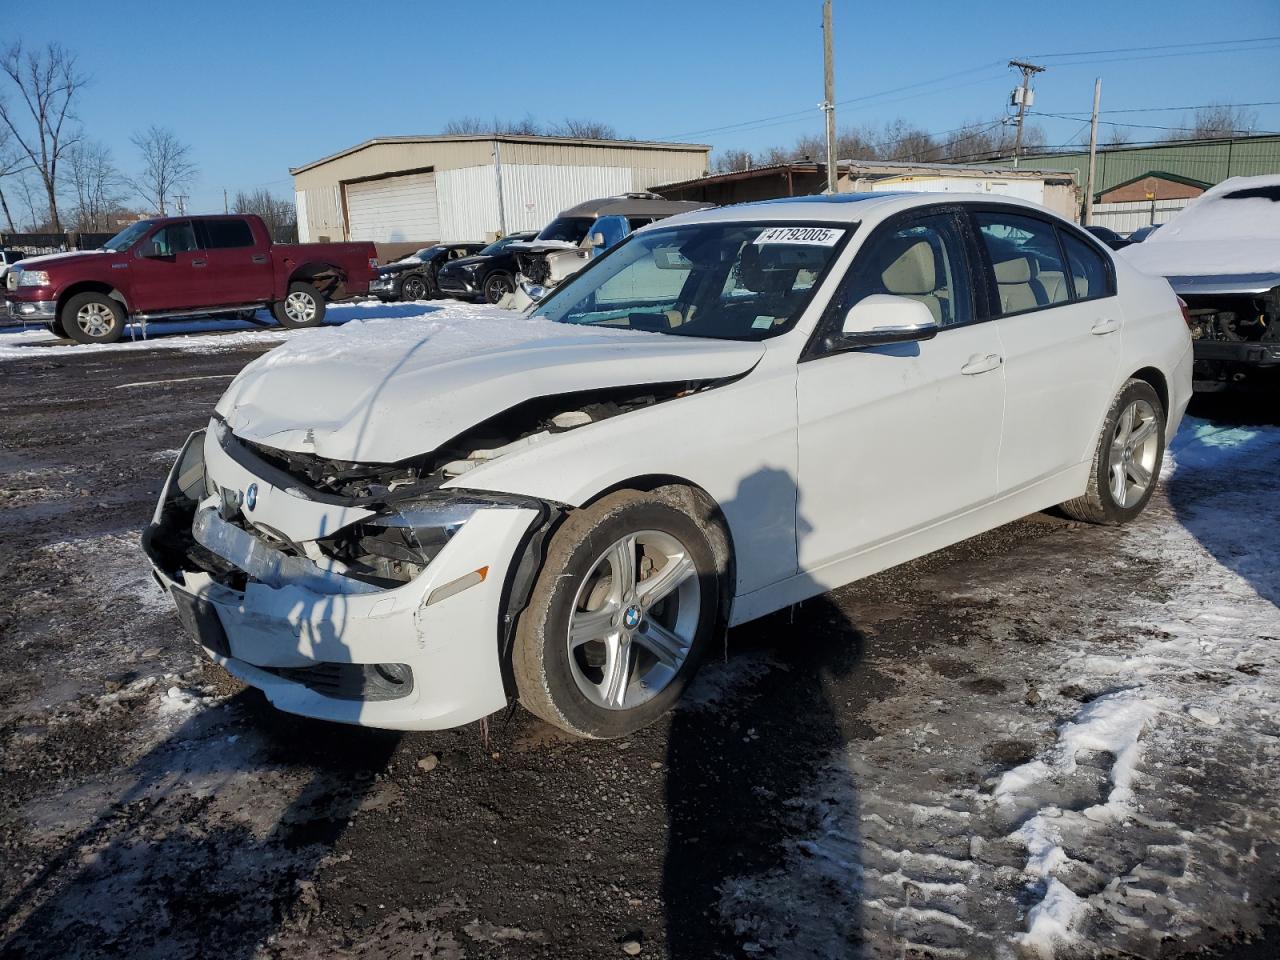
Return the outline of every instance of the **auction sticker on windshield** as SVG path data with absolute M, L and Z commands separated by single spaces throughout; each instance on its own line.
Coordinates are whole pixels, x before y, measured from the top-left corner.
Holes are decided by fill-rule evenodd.
M 844 233 L 843 229 L 810 227 L 776 227 L 765 229 L 755 240 L 755 245 L 774 244 L 810 245 L 827 247 L 834 246 Z

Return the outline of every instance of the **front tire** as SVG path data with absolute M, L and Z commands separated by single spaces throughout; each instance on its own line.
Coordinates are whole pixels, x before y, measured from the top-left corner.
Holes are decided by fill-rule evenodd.
M 418 301 L 427 299 L 429 292 L 428 284 L 422 277 L 412 276 L 404 280 L 401 289 L 401 299 L 405 301 Z
M 66 331 L 62 325 L 61 321 L 55 321 L 43 324 L 46 330 L 57 338 L 65 340 L 70 339 L 70 335 Z
M 1088 486 L 1084 495 L 1062 504 L 1062 510 L 1073 519 L 1096 524 L 1113 525 L 1125 523 L 1137 517 L 1146 506 L 1155 490 L 1164 456 L 1166 415 L 1159 396 L 1148 382 L 1132 378 L 1127 381 L 1109 409 L 1096 449 Z
M 650 494 L 623 490 L 573 514 L 554 535 L 543 566 L 517 628 L 512 667 L 521 703 L 539 717 L 577 736 L 608 739 L 629 735 L 657 719 L 674 704 L 692 678 L 720 621 L 720 598 L 728 548 L 718 526 L 710 518 L 697 519 L 695 498 L 682 488 L 667 487 Z
M 304 328 L 318 325 L 323 322 L 326 310 L 324 298 L 318 289 L 311 284 L 303 282 L 290 283 L 285 300 L 273 304 L 272 313 L 281 326 L 292 329 Z
M 91 292 L 76 295 L 68 299 L 60 312 L 58 322 L 69 337 L 83 344 L 100 344 L 113 343 L 121 339 L 126 323 L 126 315 L 122 305 L 104 294 Z

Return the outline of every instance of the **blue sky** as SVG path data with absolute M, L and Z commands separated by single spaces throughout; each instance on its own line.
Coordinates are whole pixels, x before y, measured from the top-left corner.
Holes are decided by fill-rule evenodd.
M 36 44 L 55 39 L 76 53 L 93 82 L 80 102 L 79 117 L 89 136 L 108 144 L 125 170 L 136 164 L 130 133 L 153 122 L 171 127 L 192 146 L 201 171 L 193 192 L 193 209 L 221 209 L 222 192 L 264 186 L 284 195 L 292 190 L 288 169 L 373 136 L 435 133 L 450 118 L 466 115 L 556 120 L 568 116 L 605 120 L 627 136 L 707 142 L 718 148 L 764 148 L 822 128 L 820 0 L 692 0 L 621 4 L 570 0 L 388 3 L 310 2 L 160 2 L 49 0 L 7 17 L 5 35 Z M 1280 36 L 1280 5 L 1273 0 L 1118 2 L 1013 5 L 835 0 L 837 96 L 841 126 L 905 118 L 935 132 L 999 114 L 1017 78 L 1004 64 L 1011 57 L 1040 57 L 1052 68 L 1037 79 L 1037 109 L 1053 113 L 1088 113 L 1094 76 L 1103 77 L 1103 110 L 1280 100 L 1280 42 L 1257 45 L 1256 52 L 1198 52 L 1204 48 L 1054 57 L 1044 55 Z M 1065 142 L 1080 132 L 1080 122 L 1046 118 L 1042 122 L 1051 142 Z M 1108 119 L 1177 126 L 1182 112 L 1107 115 Z M 1280 130 L 1280 105 L 1255 107 L 1261 130 Z M 1135 139 L 1159 138 L 1160 130 L 1134 130 Z M 702 131 L 797 113 L 728 130 Z M 908 85 L 950 76 L 949 80 L 903 90 Z

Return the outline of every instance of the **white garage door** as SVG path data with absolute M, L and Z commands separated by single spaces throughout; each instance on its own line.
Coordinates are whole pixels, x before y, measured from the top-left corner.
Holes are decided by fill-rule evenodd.
M 350 239 L 380 242 L 431 241 L 441 239 L 434 172 L 398 176 L 346 185 L 347 208 L 349 223 Z

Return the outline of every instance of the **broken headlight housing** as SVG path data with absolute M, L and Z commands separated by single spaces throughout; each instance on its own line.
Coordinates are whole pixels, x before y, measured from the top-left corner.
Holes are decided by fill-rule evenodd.
M 390 504 L 378 513 L 346 528 L 328 542 L 329 551 L 352 570 L 374 581 L 392 585 L 408 582 L 418 576 L 439 554 L 456 533 L 481 509 L 505 505 L 476 497 L 453 494 L 431 494 L 423 497 L 403 500 Z

